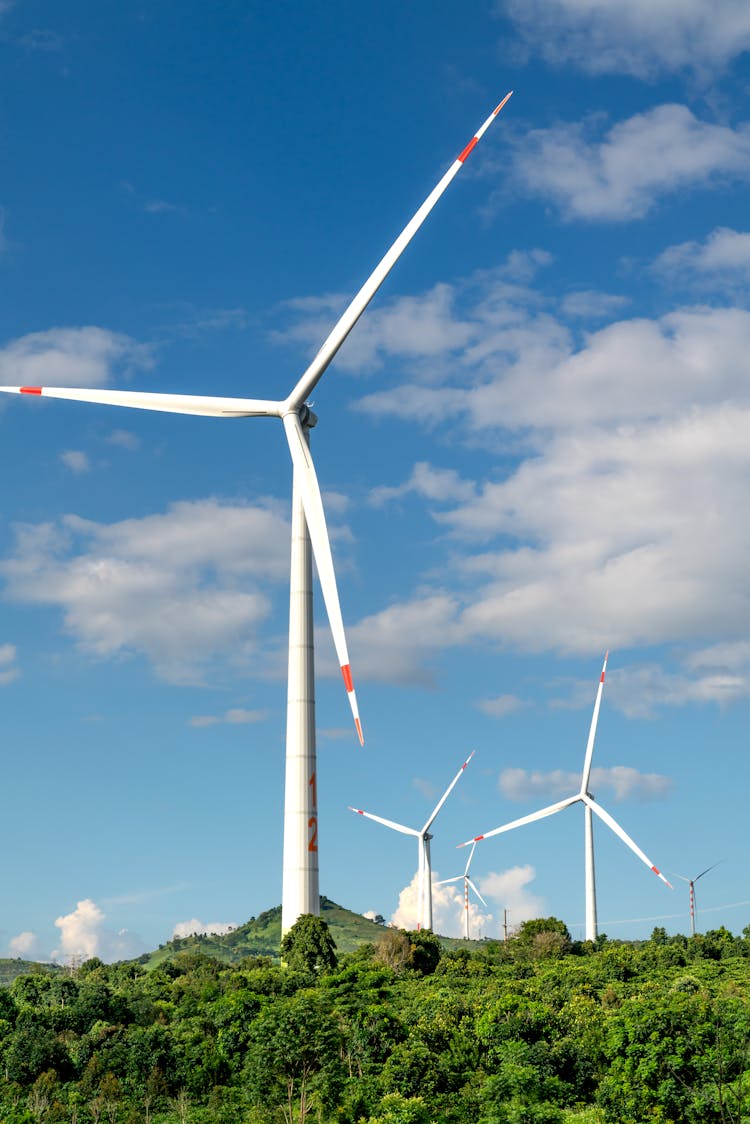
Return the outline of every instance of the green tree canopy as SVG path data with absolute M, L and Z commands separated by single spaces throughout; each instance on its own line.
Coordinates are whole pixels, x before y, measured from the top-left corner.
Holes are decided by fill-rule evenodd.
M 281 956 L 289 969 L 317 974 L 335 970 L 337 965 L 336 946 L 325 920 L 311 914 L 303 914 L 281 940 Z

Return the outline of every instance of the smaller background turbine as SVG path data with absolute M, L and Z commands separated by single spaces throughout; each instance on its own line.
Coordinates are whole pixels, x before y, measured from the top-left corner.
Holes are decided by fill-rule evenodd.
M 474 755 L 473 750 L 445 791 L 421 830 L 408 827 L 349 805 L 350 810 L 396 831 L 417 837 L 418 843 L 418 885 L 417 908 L 417 930 L 424 928 L 431 930 L 433 926 L 430 842 L 433 837 L 429 830 L 442 807 Z
M 476 843 L 474 843 L 469 854 L 463 875 L 454 876 L 454 877 L 438 881 L 435 885 L 444 885 L 458 881 L 463 879 L 464 887 L 464 934 L 466 940 L 470 939 L 469 910 L 469 887 L 472 890 L 482 904 L 487 908 L 487 903 L 474 883 L 469 876 L 470 865 L 476 848 Z
M 689 884 L 689 902 L 690 914 L 691 936 L 696 936 L 696 910 L 695 883 L 706 874 L 720 864 L 724 860 L 719 860 L 703 871 L 692 879 L 674 872 L 670 872 L 676 877 Z

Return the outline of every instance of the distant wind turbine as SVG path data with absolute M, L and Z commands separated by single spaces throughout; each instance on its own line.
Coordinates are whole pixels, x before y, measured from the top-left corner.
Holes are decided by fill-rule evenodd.
M 418 874 L 417 929 L 425 928 L 431 930 L 433 926 L 430 842 L 433 837 L 429 830 L 452 790 L 460 778 L 474 755 L 473 750 L 444 793 L 421 829 L 414 829 L 351 806 L 350 810 L 396 831 L 416 837 L 418 841 Z
M 577 793 L 554 804 L 471 839 L 458 846 L 463 847 L 550 816 L 576 803 L 584 804 L 585 844 L 586 940 L 595 940 L 598 934 L 597 918 L 592 811 L 631 849 L 636 856 L 671 889 L 671 884 L 617 822 L 594 798 L 589 789 L 589 785 L 594 744 L 608 657 L 608 652 L 605 656 L 595 701 L 586 750 L 580 789 Z
M 470 939 L 469 916 L 469 887 L 486 908 L 487 904 L 475 884 L 469 876 L 470 865 L 476 848 L 476 842 L 474 842 L 470 851 L 463 875 L 455 876 L 451 878 L 438 881 L 435 885 L 443 885 L 462 880 L 464 884 L 464 935 L 466 940 Z
M 674 872 L 670 872 L 674 876 L 689 884 L 689 899 L 691 932 L 691 936 L 696 936 L 696 910 L 695 883 L 706 874 L 720 864 L 724 860 L 720 860 L 710 866 L 692 879 Z
M 351 302 L 286 399 L 268 400 L 98 389 L 27 386 L 0 386 L 0 391 L 155 411 L 226 418 L 263 417 L 282 419 L 293 466 L 291 560 L 282 908 L 282 933 L 288 930 L 302 913 L 319 914 L 318 838 L 311 554 L 312 549 L 333 638 L 360 743 L 363 737 L 349 660 L 330 545 L 320 490 L 309 448 L 309 432 L 318 422 L 308 403 L 311 393 L 395 263 L 511 96 L 507 94 L 461 152 L 402 231 Z

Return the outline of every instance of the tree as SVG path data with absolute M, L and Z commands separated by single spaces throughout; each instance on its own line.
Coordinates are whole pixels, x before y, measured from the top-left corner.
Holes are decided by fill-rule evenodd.
M 305 914 L 300 916 L 293 926 L 284 936 L 281 943 L 282 958 L 289 969 L 308 972 L 316 974 L 335 970 L 337 965 L 336 946 L 325 920 L 311 914 Z
M 252 1024 L 248 1057 L 244 1072 L 248 1091 L 257 1104 L 267 1110 L 272 1106 L 281 1110 L 286 1124 L 303 1124 L 315 1107 L 324 1109 L 332 1106 L 338 1098 L 344 1079 L 341 1057 L 342 1049 L 341 1034 L 329 1004 L 325 1002 L 311 989 L 275 1000 L 265 1008 Z

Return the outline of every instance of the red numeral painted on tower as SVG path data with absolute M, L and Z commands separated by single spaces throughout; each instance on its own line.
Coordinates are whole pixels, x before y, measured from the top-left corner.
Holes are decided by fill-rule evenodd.
M 308 844 L 308 852 L 318 852 L 317 837 L 318 828 L 317 825 L 317 816 L 311 816 L 308 821 L 308 827 L 310 832 L 310 836 Z
M 311 790 L 311 806 L 313 811 L 317 811 L 317 795 L 316 774 L 314 771 L 309 779 L 308 784 Z

